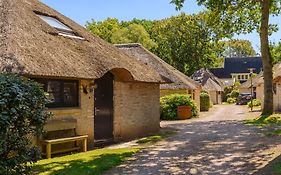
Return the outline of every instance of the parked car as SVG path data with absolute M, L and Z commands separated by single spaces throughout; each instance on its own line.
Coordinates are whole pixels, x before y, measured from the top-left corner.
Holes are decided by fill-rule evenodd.
M 236 104 L 239 105 L 246 105 L 251 99 L 251 94 L 249 93 L 242 93 L 237 97 L 237 101 Z

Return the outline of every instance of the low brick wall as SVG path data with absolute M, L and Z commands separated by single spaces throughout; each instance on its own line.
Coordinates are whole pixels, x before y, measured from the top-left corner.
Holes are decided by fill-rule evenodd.
M 160 127 L 160 109 L 159 98 L 160 100 L 159 84 L 145 83 L 136 83 L 138 82 L 128 83 L 115 81 L 114 84 L 114 137 L 116 141 L 125 140 L 129 140 L 138 137 L 144 136 L 158 132 Z

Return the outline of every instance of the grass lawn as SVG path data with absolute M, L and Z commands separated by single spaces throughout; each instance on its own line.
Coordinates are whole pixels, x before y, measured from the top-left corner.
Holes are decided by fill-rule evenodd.
M 103 172 L 121 164 L 125 160 L 146 146 L 139 146 L 137 147 L 129 148 L 111 149 L 107 148 L 103 149 L 98 149 L 90 151 L 83 153 L 79 153 L 55 158 L 42 160 L 31 166 L 35 174 L 44 175 L 95 175 L 102 174 Z M 140 139 L 135 142 L 141 144 L 145 144 L 150 145 L 162 140 L 176 133 L 176 130 L 166 129 L 162 129 L 158 134 Z
M 274 173 L 276 173 L 276 175 L 280 175 L 281 173 L 281 162 L 279 163 L 277 163 L 273 168 Z
M 152 144 L 162 140 L 172 135 L 176 134 L 176 130 L 171 130 L 167 129 L 169 130 L 163 130 L 159 132 L 159 134 L 143 138 L 138 140 L 136 143 L 141 144 Z
M 129 157 L 140 150 L 142 148 L 123 148 L 119 149 L 99 149 L 82 153 L 75 154 L 66 156 L 49 159 L 42 160 L 33 165 L 32 168 L 36 174 L 45 175 L 96 175 L 100 174 L 105 171 L 120 164 Z
M 281 125 L 281 114 L 274 114 L 269 116 L 263 115 L 261 115 L 261 116 L 254 119 L 245 121 L 246 124 L 254 125 L 264 127 L 264 126 L 275 125 Z

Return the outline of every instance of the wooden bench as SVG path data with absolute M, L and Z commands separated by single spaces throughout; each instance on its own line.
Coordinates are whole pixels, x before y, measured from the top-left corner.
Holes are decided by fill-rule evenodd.
M 56 135 L 56 137 L 55 138 L 49 138 L 45 135 L 45 139 L 42 140 L 42 145 L 46 147 L 46 152 L 45 154 L 47 159 L 51 158 L 52 153 L 53 154 L 62 153 L 81 150 L 81 151 L 86 152 L 87 150 L 87 143 L 88 135 L 77 135 L 76 132 L 76 125 L 77 121 L 74 119 L 62 119 L 56 120 L 58 119 L 49 121 L 48 122 L 44 129 L 47 131 L 47 136 L 50 132 L 54 135 L 52 136 Z M 53 151 L 52 149 L 52 145 L 62 144 L 66 143 L 70 143 L 73 142 L 75 147 L 65 148 Z M 71 131 L 72 131 L 71 134 L 62 134 L 60 133 L 65 133 Z M 77 146 L 78 144 L 76 143 L 81 142 L 81 146 Z M 56 132 L 59 133 L 57 137 Z

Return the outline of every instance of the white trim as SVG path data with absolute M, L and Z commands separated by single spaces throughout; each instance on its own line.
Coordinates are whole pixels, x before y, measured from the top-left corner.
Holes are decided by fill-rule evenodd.
M 62 33 L 58 33 L 58 35 L 71 38 L 82 40 L 85 40 L 85 38 L 73 35 Z

